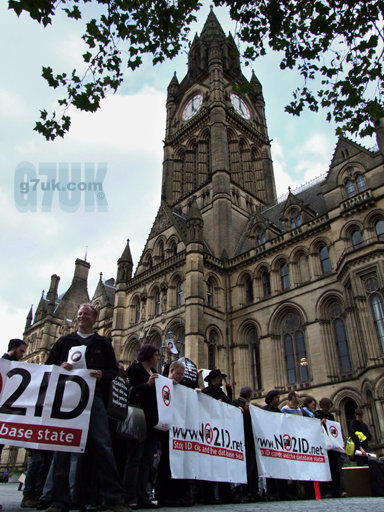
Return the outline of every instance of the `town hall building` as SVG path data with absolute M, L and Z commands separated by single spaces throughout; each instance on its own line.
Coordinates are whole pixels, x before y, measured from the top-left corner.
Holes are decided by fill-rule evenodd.
M 91 301 L 99 310 L 98 333 L 111 337 L 117 358 L 128 364 L 133 362 L 141 343 L 152 343 L 161 347 L 170 336 L 180 351 L 196 363 L 198 368 L 219 368 L 227 374 L 237 396 L 242 385 L 253 388 L 253 403 L 263 405 L 266 393 L 273 388 L 278 388 L 284 400 L 291 389 L 316 398 L 329 397 L 333 401 L 335 414 L 345 430 L 357 406 L 361 407 L 374 438 L 372 448 L 384 448 L 384 136 L 382 127 L 377 131 L 378 149 L 369 150 L 343 136 L 339 139 L 325 178 L 277 202 L 272 157 L 261 83 L 254 74 L 248 81 L 241 70 L 239 54 L 232 36 L 224 33 L 215 15 L 211 12 L 200 35 L 195 37 L 189 52 L 187 73 L 180 82 L 175 75 L 169 83 L 166 106 L 167 113 L 160 206 L 139 261 L 134 264 L 128 242 L 117 264 L 116 279 L 104 280 L 102 276 Z M 58 276 L 53 276 L 48 294 L 42 297 L 35 315 L 28 315 L 24 337 L 29 345 L 26 361 L 43 363 L 55 339 L 73 329 L 77 305 L 90 300 L 87 289 L 88 262 L 77 259 L 73 283 L 63 296 L 58 296 Z

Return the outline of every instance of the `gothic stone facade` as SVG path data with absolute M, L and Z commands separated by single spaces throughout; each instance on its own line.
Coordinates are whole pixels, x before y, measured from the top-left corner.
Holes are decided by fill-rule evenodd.
M 109 292 L 101 280 L 93 301 L 103 313 L 98 332 L 111 335 L 117 356 L 129 364 L 135 359 L 138 346 L 145 341 L 160 345 L 170 329 L 177 341 L 182 341 L 185 354 L 201 368 L 217 367 L 228 374 L 237 395 L 242 386 L 249 385 L 254 389 L 254 403 L 262 404 L 269 389 L 277 387 L 284 399 L 290 389 L 297 389 L 302 395 L 329 396 L 334 403 L 337 418 L 345 429 L 357 405 L 362 407 L 375 438 L 374 447 L 384 448 L 384 306 L 384 154 L 383 127 L 378 132 L 378 150 L 369 150 L 345 138 L 339 138 L 326 178 L 296 194 L 290 192 L 285 201 L 277 203 L 271 154 L 261 85 L 255 75 L 248 81 L 241 72 L 239 56 L 233 38 L 224 34 L 215 16 L 211 12 L 200 36 L 196 36 L 190 50 L 187 74 L 180 83 L 174 75 L 168 89 L 161 204 L 134 275 L 129 241 L 118 263 L 116 286 L 110 284 Z M 38 333 L 45 351 L 65 327 L 64 316 L 55 331 Z M 27 340 L 42 318 L 25 329 Z
M 252 386 L 256 403 L 262 404 L 267 390 L 277 387 L 284 397 L 291 388 L 319 399 L 327 395 L 333 400 L 338 418 L 345 428 L 357 405 L 363 407 L 375 437 L 376 447 L 383 446 L 384 418 L 384 329 L 383 306 L 384 274 L 384 182 L 383 149 L 370 151 L 344 138 L 339 139 L 326 178 L 297 194 L 289 193 L 287 200 L 277 204 L 261 84 L 253 74 L 249 83 L 241 73 L 239 58 L 232 37 L 226 37 L 212 12 L 200 36 L 195 38 L 189 54 L 188 73 L 180 84 L 175 75 L 168 88 L 166 136 L 165 140 L 161 205 L 134 275 L 128 245 L 118 264 L 118 269 L 112 335 L 116 349 L 127 364 L 134 360 L 139 345 L 145 340 L 160 345 L 170 329 L 176 340 L 184 340 L 185 353 L 201 368 L 219 367 L 228 374 L 236 394 L 244 384 Z

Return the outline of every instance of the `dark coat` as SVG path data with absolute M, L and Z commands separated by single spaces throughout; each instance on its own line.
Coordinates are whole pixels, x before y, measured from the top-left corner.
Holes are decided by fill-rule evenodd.
M 329 412 L 327 413 L 325 413 L 320 409 L 314 412 L 315 417 L 321 420 L 322 419 L 328 419 L 331 421 L 335 421 L 335 418 L 333 414 Z
M 349 434 L 354 442 L 355 444 L 355 450 L 359 450 L 361 446 L 364 450 L 368 450 L 368 443 L 372 438 L 372 436 L 367 425 L 363 422 L 359 421 L 355 419 L 350 422 L 349 428 Z M 355 433 L 357 431 L 362 432 L 367 438 L 365 441 L 361 442 Z
M 267 404 L 261 408 L 264 410 L 268 410 L 266 411 L 281 413 L 280 409 L 277 408 L 279 407 L 274 407 L 270 405 L 272 404 Z
M 59 366 L 64 362 L 68 361 L 68 356 L 69 350 L 73 347 L 84 345 L 87 347 L 85 354 L 87 368 L 91 370 L 102 370 L 102 376 L 100 380 L 96 382 L 95 394 L 102 396 L 105 404 L 107 400 L 111 381 L 117 376 L 117 364 L 113 348 L 111 342 L 106 338 L 96 333 L 84 339 L 75 332 L 74 332 L 58 339 L 52 348 L 45 363 L 48 365 L 54 364 Z
M 148 427 L 152 427 L 158 423 L 157 405 L 155 387 L 150 387 L 147 383 L 151 375 L 146 370 L 142 364 L 139 362 L 129 366 L 126 372 L 129 380 L 130 390 L 130 400 L 132 404 L 140 404 L 143 409 Z M 151 369 L 152 373 L 157 373 L 155 369 Z
M 230 399 L 228 395 L 232 396 L 232 388 L 229 386 L 227 386 L 227 390 L 228 394 L 227 396 L 222 390 L 220 386 L 210 384 L 202 390 L 202 393 L 206 394 L 217 400 L 221 400 L 226 403 L 231 404 L 232 404 L 231 397 Z

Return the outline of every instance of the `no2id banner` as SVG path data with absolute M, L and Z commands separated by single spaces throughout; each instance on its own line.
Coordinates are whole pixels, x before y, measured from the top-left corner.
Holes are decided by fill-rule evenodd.
M 254 406 L 250 406 L 253 432 L 256 450 L 256 454 L 259 476 L 285 479 L 319 481 L 331 481 L 328 458 L 321 427 L 320 420 L 293 415 L 266 411 Z
M 172 425 L 169 432 L 171 473 L 173 478 L 188 479 L 196 479 L 220 482 L 246 483 L 247 479 L 246 474 L 244 435 L 242 414 L 240 409 L 218 401 L 206 395 L 194 391 L 182 385 L 176 385 L 173 389 L 174 396 Z
M 89 370 L 76 370 L 68 371 L 60 367 L 17 362 L 0 359 L 0 443 L 14 446 L 59 451 L 84 452 L 88 429 L 90 412 L 93 399 L 96 379 L 89 376 Z

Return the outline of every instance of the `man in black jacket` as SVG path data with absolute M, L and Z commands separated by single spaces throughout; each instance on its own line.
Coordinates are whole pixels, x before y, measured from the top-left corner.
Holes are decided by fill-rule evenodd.
M 97 317 L 97 312 L 91 304 L 82 304 L 79 309 L 77 315 L 78 330 L 59 339 L 52 348 L 46 363 L 60 366 L 70 371 L 74 367 L 68 360 L 69 350 L 73 347 L 86 345 L 85 358 L 87 367 L 90 371 L 90 375 L 97 380 L 90 418 L 87 442 L 85 453 L 91 453 L 93 458 L 101 495 L 108 512 L 131 512 L 130 508 L 124 506 L 124 491 L 121 484 L 113 454 L 112 446 L 105 404 L 110 384 L 117 373 L 117 366 L 114 352 L 110 341 L 94 332 L 93 327 Z M 68 512 L 70 507 L 69 473 L 70 453 L 62 452 L 56 452 L 54 470 L 53 503 L 46 512 Z
M 225 379 L 227 375 L 223 373 L 218 369 L 214 369 L 205 377 L 204 381 L 208 382 L 208 386 L 203 389 L 202 393 L 206 394 L 217 400 L 221 401 L 228 404 L 232 404 L 232 389 L 230 385 L 226 383 L 226 390 L 228 394 L 224 393 L 221 388 L 223 379 Z M 203 504 L 215 504 L 215 491 L 216 483 L 207 481 L 205 482 L 201 482 L 201 486 L 203 495 Z M 232 501 L 231 492 L 229 483 L 221 482 L 217 484 L 219 500 L 224 503 L 231 503 Z
M 223 379 L 225 379 L 227 375 L 223 373 L 218 369 L 214 369 L 205 377 L 204 381 L 208 382 L 208 386 L 201 391 L 213 398 L 232 405 L 232 389 L 230 385 L 226 383 L 226 388 L 227 394 L 224 393 L 221 388 Z

